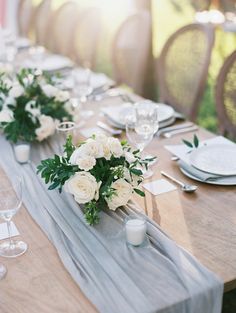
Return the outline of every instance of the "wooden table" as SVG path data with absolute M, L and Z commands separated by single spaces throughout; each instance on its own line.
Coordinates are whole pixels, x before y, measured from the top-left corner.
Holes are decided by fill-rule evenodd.
M 224 282 L 226 291 L 236 288 L 236 187 L 225 187 L 198 183 L 199 189 L 195 194 L 185 194 L 180 189 L 155 197 L 146 192 L 146 199 L 135 198 L 148 216 L 155 220 L 170 237 L 193 255 L 210 270 L 221 277 Z M 10 259 L 0 258 L 0 262 L 4 263 L 8 269 L 8 274 L 4 280 L 0 282 L 0 313 L 61 313 L 96 312 L 96 310 L 74 282 L 62 264 L 55 249 L 38 226 L 32 219 L 24 208 L 14 218 L 23 239 L 30 245 L 26 254 L 16 259 Z M 161 178 L 160 170 L 164 170 L 178 178 L 190 183 L 194 182 L 181 173 L 176 163 L 170 160 L 171 154 L 163 148 L 165 144 L 181 144 L 181 138 L 192 139 L 193 133 L 175 136 L 171 139 L 155 138 L 146 150 L 158 156 L 158 163 L 154 166 L 155 174 L 150 180 Z M 97 112 L 85 125 L 95 125 L 97 119 L 104 120 L 99 113 L 99 107 L 106 105 L 113 105 L 121 103 L 118 98 L 104 100 L 100 103 L 91 103 L 87 108 L 92 108 Z M 214 135 L 201 128 L 197 133 L 201 141 Z

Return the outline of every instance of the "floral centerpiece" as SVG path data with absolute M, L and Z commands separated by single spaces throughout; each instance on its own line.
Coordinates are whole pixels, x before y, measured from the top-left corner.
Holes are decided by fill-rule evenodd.
M 139 150 L 133 151 L 126 141 L 121 142 L 116 138 L 110 137 L 100 134 L 90 138 L 78 146 L 73 145 L 71 137 L 68 137 L 67 141 L 64 147 L 64 155 L 60 156 L 56 155 L 50 159 L 43 160 L 38 167 L 38 171 L 46 183 L 50 183 L 49 190 L 58 188 L 61 193 L 64 184 L 66 192 L 71 193 L 77 203 L 84 204 L 84 210 L 85 218 L 89 225 L 93 225 L 99 222 L 99 212 L 104 209 L 116 210 L 118 207 L 126 205 L 134 192 L 144 197 L 144 193 L 137 187 L 142 181 L 142 172 L 138 167 L 147 165 L 150 160 L 142 160 L 139 155 Z
M 29 69 L 23 69 L 13 76 L 8 73 L 0 73 L 0 127 L 8 140 L 15 142 L 21 140 L 29 142 L 36 141 L 42 141 L 55 133 L 57 123 L 61 121 L 77 119 L 78 117 L 78 113 L 77 108 L 74 108 L 69 98 L 69 92 L 58 89 L 56 86 L 55 76 L 44 73 L 42 71 Z

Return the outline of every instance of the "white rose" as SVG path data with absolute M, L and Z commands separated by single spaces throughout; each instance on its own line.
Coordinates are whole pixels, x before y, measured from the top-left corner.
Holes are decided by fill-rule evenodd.
M 47 85 L 42 85 L 41 87 L 44 93 L 47 97 L 51 98 L 56 96 L 58 92 L 58 89 L 55 87 L 49 84 L 45 84 Z
M 79 158 L 77 160 L 77 164 L 81 170 L 88 171 L 92 169 L 95 165 L 96 163 L 96 159 L 94 157 L 90 156 L 85 156 L 87 157 Z
M 75 150 L 72 154 L 69 161 L 72 165 L 77 165 L 78 159 L 81 158 L 85 157 L 86 155 L 84 147 L 84 144 L 81 145 L 81 146 L 76 149 Z
M 101 182 L 97 183 L 95 177 L 90 174 L 91 173 L 85 172 L 79 172 L 70 178 L 66 183 L 66 187 L 67 191 L 73 195 L 75 199 L 75 201 L 81 204 L 84 204 L 89 202 L 93 200 L 93 199 L 98 200 L 99 194 L 99 190 L 101 183 Z
M 136 161 L 136 159 L 134 155 L 133 154 L 133 153 L 126 151 L 124 156 L 125 156 L 126 161 L 130 164 Z
M 123 155 L 123 150 L 120 142 L 117 138 L 109 137 L 108 140 L 108 144 L 111 152 L 114 156 L 115 157 L 119 158 L 120 157 Z
M 56 95 L 55 98 L 55 100 L 60 102 L 64 102 L 68 100 L 70 96 L 69 92 L 65 91 L 63 91 L 59 90 Z
M 19 84 L 17 83 L 13 85 L 9 92 L 9 96 L 13 98 L 17 98 L 21 96 L 21 94 L 22 96 L 24 92 L 24 88 Z
M 42 115 L 39 117 L 40 127 L 36 129 L 37 140 L 40 141 L 44 140 L 45 139 L 53 134 L 54 134 L 55 130 L 55 123 L 52 117 L 50 116 Z
M 106 160 L 110 160 L 111 158 L 111 154 L 112 156 L 110 149 L 110 148 L 107 142 L 103 142 L 105 143 L 101 143 L 103 149 L 103 153 L 104 157 Z
M 4 110 L 0 111 L 0 123 L 2 122 L 6 122 L 8 123 L 12 121 L 13 119 L 13 114 L 11 110 L 7 109 L 2 109 Z
M 93 139 L 89 138 L 91 139 L 88 139 L 84 145 L 83 144 L 84 153 L 89 156 L 93 156 L 95 158 L 100 158 L 104 156 L 102 144 L 97 141 Z
M 133 189 L 131 185 L 126 181 L 123 179 L 121 178 L 116 181 L 112 183 L 111 187 L 115 189 L 116 192 L 117 193 L 110 198 L 107 198 L 106 201 L 108 205 L 109 209 L 115 211 L 118 207 L 126 205 L 127 203 L 130 199 L 132 195 Z

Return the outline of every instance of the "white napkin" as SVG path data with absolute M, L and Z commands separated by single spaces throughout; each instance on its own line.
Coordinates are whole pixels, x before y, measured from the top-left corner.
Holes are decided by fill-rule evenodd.
M 175 186 L 168 181 L 164 179 L 159 179 L 161 180 L 157 180 L 147 183 L 143 184 L 143 187 L 151 193 L 156 196 L 157 195 L 169 192 L 177 189 L 176 186 Z
M 184 144 L 180 144 L 182 145 L 166 145 L 165 148 L 173 154 L 180 158 L 183 161 L 190 165 L 190 161 L 189 159 L 191 148 L 188 147 Z M 222 136 L 218 136 L 211 139 L 203 140 L 205 141 L 200 142 L 199 147 L 206 145 L 212 145 L 221 144 L 226 145 L 224 144 L 234 145 L 234 143 Z
M 1 223 L 0 226 L 0 240 L 6 239 L 9 238 L 7 226 L 7 223 Z M 19 233 L 18 229 L 17 229 L 15 224 L 12 221 L 11 223 L 11 231 L 12 237 L 20 235 L 19 234 Z

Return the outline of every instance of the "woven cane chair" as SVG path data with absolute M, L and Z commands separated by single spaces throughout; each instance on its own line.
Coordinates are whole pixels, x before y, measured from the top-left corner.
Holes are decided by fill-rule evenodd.
M 17 21 L 19 33 L 19 35 L 25 37 L 29 37 L 33 22 L 34 19 L 35 9 L 33 5 L 31 0 L 20 0 L 19 3 L 17 13 Z
M 205 88 L 212 48 L 214 43 L 214 30 L 210 25 L 196 24 L 191 24 L 180 29 L 168 39 L 162 51 L 159 59 L 157 65 L 159 85 L 159 100 L 172 106 L 178 111 L 184 114 L 190 119 L 194 121 L 197 116 L 198 110 Z
M 82 66 L 94 69 L 96 64 L 96 59 L 100 35 L 102 28 L 102 19 L 100 10 L 96 8 L 89 8 L 79 13 L 78 20 L 75 26 L 74 34 L 73 39 L 73 57 L 78 64 Z
M 35 29 L 36 43 L 40 45 L 46 45 L 46 35 L 49 30 L 48 27 L 50 20 L 52 17 L 52 10 L 51 5 L 52 1 L 50 0 L 43 0 L 38 6 L 36 9 L 35 18 Z
M 46 39 L 47 43 L 47 47 L 51 50 L 57 53 L 65 55 L 71 57 L 72 52 L 72 43 L 74 32 L 75 25 L 77 21 L 78 17 L 78 6 L 76 2 L 72 1 L 68 1 L 58 8 L 56 12 L 54 13 L 53 17 L 50 21 L 49 26 L 49 30 L 48 35 Z
M 135 93 L 142 95 L 144 90 L 144 83 L 150 50 L 151 34 L 151 17 L 148 11 L 142 10 L 133 15 L 128 17 L 120 27 L 115 36 L 112 49 L 112 58 L 114 78 L 117 83 L 122 83 L 127 85 L 133 89 Z
M 191 0 L 191 3 L 195 10 L 197 11 L 201 11 L 208 10 L 210 8 L 211 0 L 201 0 L 195 1 L 197 0 Z
M 234 51 L 225 61 L 220 71 L 218 76 L 216 85 L 215 96 L 216 106 L 220 130 L 222 134 L 227 134 L 231 136 L 236 140 L 236 51 Z

